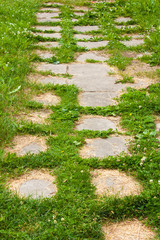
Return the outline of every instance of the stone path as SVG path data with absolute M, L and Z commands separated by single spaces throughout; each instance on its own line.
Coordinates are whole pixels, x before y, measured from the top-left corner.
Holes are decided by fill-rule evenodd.
M 34 81 L 44 85 L 49 84 L 70 85 L 74 85 L 79 88 L 81 92 L 78 97 L 79 103 L 82 107 L 104 107 L 116 104 L 114 98 L 120 94 L 130 84 L 125 84 L 117 83 L 118 75 L 111 75 L 111 72 L 115 70 L 106 63 L 108 56 L 95 50 L 96 48 L 108 46 L 109 40 L 93 41 L 92 31 L 98 31 L 101 26 L 73 26 L 74 37 L 77 41 L 77 46 L 85 48 L 88 52 L 83 52 L 76 57 L 75 62 L 67 64 L 56 64 L 45 62 L 36 64 L 36 70 L 40 73 L 44 73 L 49 72 L 57 76 L 46 75 L 46 76 L 39 75 L 35 76 Z M 107 170 L 95 170 L 91 173 L 92 177 L 92 182 L 96 188 L 96 193 L 101 195 L 113 196 L 118 194 L 122 198 L 129 195 L 136 195 L 140 194 L 142 188 L 136 180 L 129 176 L 116 170 L 115 171 Z M 45 7 L 40 9 L 41 12 L 37 13 L 37 23 L 42 23 L 44 26 L 38 25 L 33 27 L 34 31 L 33 36 L 47 38 L 47 41 L 37 43 L 37 46 L 45 47 L 45 50 L 38 50 L 35 53 L 45 61 L 45 59 L 50 59 L 54 56 L 53 49 L 61 46 L 60 40 L 62 36 L 61 32 L 62 28 L 60 26 L 49 26 L 48 23 L 61 23 L 60 8 Z M 128 146 L 130 141 L 126 136 L 115 133 L 106 138 L 96 138 L 90 139 L 86 137 L 84 146 L 80 150 L 78 155 L 84 159 L 91 158 L 96 158 L 101 159 L 109 157 L 113 157 L 129 153 Z M 17 191 L 20 196 L 36 198 L 43 197 L 53 197 L 57 191 L 56 185 L 52 182 L 56 179 L 47 174 L 48 178 L 42 174 L 34 173 L 30 173 L 26 176 L 22 176 L 18 181 L 10 183 L 10 188 Z M 7 149 L 8 152 L 15 153 L 20 157 L 29 154 L 37 154 L 47 150 L 46 143 L 46 139 L 32 136 L 18 136 L 13 140 L 14 147 Z M 97 116 L 86 115 L 79 118 L 75 125 L 75 130 L 80 131 L 88 130 L 93 131 L 102 131 L 106 132 L 110 129 L 115 132 L 119 129 L 115 118 Z M 43 106 L 55 106 L 61 103 L 61 98 L 50 92 L 47 92 L 42 94 L 34 96 L 32 100 L 43 104 Z M 49 117 L 50 112 L 46 112 L 42 111 L 26 116 L 26 120 L 32 121 L 34 123 L 45 123 L 44 119 Z M 123 44 L 128 47 L 140 45 L 144 43 L 143 36 L 133 36 L 131 40 L 127 41 L 119 41 Z M 122 29 L 126 28 L 125 23 L 129 23 L 131 18 L 118 17 L 115 21 L 115 28 Z M 74 8 L 74 13 L 72 21 L 77 21 L 77 17 L 83 17 L 88 8 Z M 72 78 L 65 78 L 58 76 L 61 74 L 70 74 Z M 118 229 L 117 227 L 115 235 L 112 239 L 118 239 Z M 103 229 L 106 232 L 111 231 L 108 226 Z M 156 127 L 158 132 L 160 126 L 158 122 Z M 50 6 L 53 3 L 46 3 L 46 6 Z M 130 28 L 137 27 L 130 24 Z M 80 10 L 85 12 L 76 12 Z M 125 239 L 130 239 L 126 237 Z

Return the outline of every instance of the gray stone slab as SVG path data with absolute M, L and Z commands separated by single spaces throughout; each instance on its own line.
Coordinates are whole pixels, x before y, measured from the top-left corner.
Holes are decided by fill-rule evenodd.
M 67 84 L 67 79 L 65 78 L 61 78 L 49 76 L 45 77 L 43 77 L 37 80 L 37 82 L 38 82 L 44 85 L 47 84 L 59 84 L 60 85 Z
M 51 12 L 45 12 L 41 13 L 38 13 L 36 14 L 37 18 L 41 19 L 45 19 L 54 18 L 59 16 L 59 13 L 55 12 L 49 13 Z
M 82 92 L 84 93 L 80 93 L 78 98 L 79 102 L 80 105 L 84 107 L 88 106 L 91 107 L 99 107 L 97 106 L 104 107 L 109 105 L 113 105 L 116 103 L 111 99 L 115 97 L 116 97 L 118 93 L 114 92 Z
M 111 138 L 103 139 L 98 138 L 96 139 L 90 139 L 86 140 L 87 143 L 81 151 L 81 156 L 85 158 L 93 157 L 104 158 L 110 156 L 115 156 L 119 154 L 124 151 L 127 152 L 127 148 L 125 139 L 121 137 L 109 137 Z
M 96 63 L 87 63 L 83 64 L 82 62 L 82 64 L 78 63 L 75 63 L 67 65 L 69 66 L 69 73 L 73 75 L 85 77 L 86 76 L 100 76 L 98 75 L 103 76 L 101 77 L 107 76 L 108 72 L 112 71 L 111 70 L 110 66 L 106 64 Z
M 88 49 L 99 48 L 99 47 L 103 47 L 107 46 L 107 45 L 109 41 L 101 41 L 97 42 L 77 42 L 77 45 L 80 47 L 84 47 Z
M 40 71 L 50 71 L 56 74 L 64 74 L 66 73 L 67 65 L 68 64 L 56 64 L 44 63 L 40 63 L 39 65 L 38 63 L 37 70 Z
M 81 118 L 78 123 L 76 127 L 76 130 L 80 130 L 78 131 L 85 130 L 102 131 L 106 131 L 111 128 L 111 129 L 116 130 L 116 126 L 115 123 L 105 117 L 95 117 L 91 116 L 85 117 L 85 116 Z
M 61 20 L 62 19 L 56 18 L 51 19 L 53 18 L 37 18 L 37 22 L 39 23 L 48 22 L 60 22 Z
M 60 32 L 61 31 L 61 27 L 59 26 L 37 26 L 33 27 L 37 30 L 44 31 L 51 31 Z
M 125 22 L 125 23 L 132 20 L 130 17 L 120 17 L 116 19 L 115 18 L 115 22 L 122 23 L 120 22 Z
M 38 154 L 42 151 L 44 151 L 44 148 L 40 145 L 36 143 L 32 142 L 34 143 L 31 143 L 22 148 L 19 153 L 19 156 L 23 156 L 29 153 L 30 154 Z
M 55 38 L 60 39 L 61 38 L 61 34 L 59 33 L 35 33 L 32 35 L 36 36 L 40 36 L 44 38 Z
M 126 25 L 128 26 L 122 25 L 117 25 L 119 26 L 114 26 L 118 29 L 122 29 L 123 30 L 131 28 L 132 29 L 138 27 L 135 25 Z
M 56 12 L 60 12 L 60 9 L 59 8 L 55 8 L 47 7 L 45 8 L 41 8 L 40 11 L 49 11 Z
M 99 30 L 99 27 L 97 26 L 76 26 L 73 28 L 75 31 L 84 32 L 95 31 Z
M 142 39 L 133 39 L 129 41 L 119 41 L 122 43 L 126 46 L 129 47 L 136 46 L 144 44 L 144 40 Z
M 27 181 L 22 184 L 21 183 L 20 190 L 20 194 L 25 197 L 31 196 L 31 197 L 35 199 L 38 198 L 46 198 L 54 196 L 56 192 L 56 188 L 54 184 L 51 182 L 46 180 L 38 179 L 32 179 Z
M 46 51 L 37 50 L 35 53 L 41 58 L 44 59 L 52 58 L 54 55 L 53 53 Z
M 156 126 L 156 131 L 160 131 L 160 123 L 157 123 Z
M 92 59 L 98 61 L 102 61 L 102 62 L 106 60 L 107 58 L 108 57 L 104 57 L 97 54 L 93 52 L 87 52 L 85 53 L 84 53 L 79 56 L 78 57 L 76 60 L 77 62 L 81 62 L 85 63 L 87 59 Z
M 78 39 L 79 40 L 89 40 L 94 37 L 92 35 L 80 34 L 74 34 L 74 38 Z
M 59 47 L 59 43 L 57 42 L 40 42 L 36 45 L 40 46 L 44 46 L 46 48 L 54 48 Z
M 81 12 L 74 12 L 74 15 L 79 16 L 84 16 L 85 13 Z

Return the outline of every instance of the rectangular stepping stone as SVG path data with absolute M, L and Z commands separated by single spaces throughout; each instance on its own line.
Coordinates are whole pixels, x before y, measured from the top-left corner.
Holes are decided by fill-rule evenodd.
M 142 39 L 132 39 L 134 40 L 124 41 L 119 41 L 122 43 L 126 46 L 129 47 L 136 46 L 144 44 L 144 40 Z
M 41 63 L 37 65 L 37 71 L 50 71 L 56 74 L 66 74 L 67 66 L 67 64 L 55 64 L 45 63 Z
M 40 42 L 36 45 L 40 46 L 44 46 L 46 48 L 54 48 L 59 47 L 59 43 L 55 42 Z
M 62 19 L 56 18 L 51 19 L 53 18 L 37 18 L 37 22 L 39 23 L 48 22 L 60 22 L 61 20 Z
M 44 11 L 49 11 L 56 12 L 60 12 L 59 8 L 53 8 L 45 7 L 47 8 L 42 8 L 39 10 Z
M 78 16 L 82 16 L 86 13 L 80 12 L 74 12 L 74 15 Z
M 86 145 L 81 149 L 80 154 L 82 158 L 88 158 L 93 157 L 104 158 L 110 156 L 115 156 L 119 154 L 124 151 L 125 152 L 127 152 L 127 148 L 125 139 L 121 137 L 110 137 L 106 139 L 96 138 L 98 139 L 86 139 Z
M 55 38 L 60 39 L 61 38 L 61 34 L 59 33 L 35 33 L 32 35 L 36 36 L 40 36 L 44 38 Z
M 115 26 L 115 28 L 125 30 L 126 29 L 130 29 L 131 28 L 132 29 L 138 27 L 135 25 L 130 25 L 124 26 L 126 25 L 117 25 L 119 26 Z
M 44 85 L 47 84 L 59 84 L 60 85 L 67 84 L 68 80 L 69 79 L 56 77 L 48 76 L 46 77 L 44 77 L 38 78 L 36 82 L 38 82 Z
M 35 26 L 34 28 L 37 30 L 44 31 L 42 32 L 47 31 L 51 31 L 60 32 L 61 31 L 61 27 L 59 26 Z
M 78 62 L 82 62 L 85 63 L 87 59 L 92 59 L 96 61 L 102 61 L 102 62 L 106 60 L 107 59 L 107 55 L 106 57 L 104 57 L 100 55 L 97 54 L 99 53 L 89 52 L 85 52 L 87 53 L 82 53 L 81 55 L 77 57 L 76 61 Z
M 95 117 L 91 116 L 84 116 L 80 118 L 76 125 L 76 128 L 75 129 L 79 131 L 84 130 L 102 131 L 106 131 L 111 128 L 111 129 L 116 130 L 116 126 L 114 122 L 110 120 L 106 117 L 96 116 Z
M 92 35 L 78 34 L 74 34 L 74 38 L 78 39 L 79 40 L 89 40 L 94 37 Z
M 109 41 L 101 41 L 97 42 L 77 42 L 77 45 L 80 47 L 84 47 L 88 49 L 99 48 L 99 47 L 103 47 L 107 46 L 107 45 Z
M 117 96 L 117 93 L 115 92 L 111 93 L 113 92 L 82 92 L 84 93 L 80 93 L 78 98 L 79 102 L 80 105 L 84 107 L 88 106 L 91 107 L 99 107 L 97 106 L 104 107 L 110 105 L 114 105 L 115 103 L 116 102 L 111 99 Z
M 115 22 L 122 23 L 120 22 L 125 22 L 125 23 L 132 20 L 130 17 L 120 17 L 116 19 L 115 18 Z
M 40 58 L 45 59 L 51 58 L 55 55 L 54 54 L 48 51 L 46 51 L 36 50 L 35 52 Z
M 59 16 L 59 13 L 55 12 L 49 13 L 51 12 L 45 12 L 41 13 L 38 13 L 36 14 L 37 18 L 42 19 L 47 19 L 54 18 Z
M 97 26 L 76 26 L 73 28 L 75 31 L 84 32 L 95 31 L 99 30 L 99 27 Z

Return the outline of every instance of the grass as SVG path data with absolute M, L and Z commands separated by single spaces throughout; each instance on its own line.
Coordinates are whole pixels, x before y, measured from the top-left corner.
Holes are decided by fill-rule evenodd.
M 117 99 L 118 104 L 114 106 L 98 107 L 80 107 L 77 98 L 79 91 L 75 86 L 57 85 L 49 84 L 44 86 L 26 81 L 27 74 L 35 72 L 31 61 L 42 61 L 31 54 L 35 40 L 30 34 L 30 30 L 33 24 L 36 23 L 35 14 L 41 6 L 41 1 L 35 0 L 8 0 L 0 2 L 1 19 L 0 33 L 1 37 L 0 62 L 1 69 L 0 76 L 0 168 L 1 174 L 0 183 L 0 236 L 1 240 L 18 239 L 44 239 L 75 239 L 103 239 L 101 227 L 105 221 L 117 222 L 127 218 L 144 220 L 157 234 L 157 239 L 160 239 L 160 204 L 159 197 L 160 193 L 159 162 L 160 156 L 158 134 L 155 130 L 155 116 L 160 116 L 160 83 L 153 84 L 146 88 L 138 90 L 130 88 Z M 159 10 L 159 1 L 139 0 L 126 1 L 120 0 L 115 3 L 102 3 L 92 4 L 94 10 L 79 19 L 78 24 L 71 21 L 73 10 L 69 4 L 91 6 L 90 1 L 59 0 L 53 2 L 64 2 L 64 6 L 60 7 L 62 19 L 61 23 L 62 31 L 61 45 L 59 49 L 53 49 L 56 57 L 50 61 L 64 63 L 73 62 L 75 53 L 80 51 L 73 36 L 73 25 L 97 25 L 101 26 L 98 33 L 102 35 L 111 42 L 104 50 L 111 55 L 108 63 L 123 71 L 131 63 L 132 59 L 123 56 L 124 46 L 119 43 L 121 33 L 127 33 L 127 30 L 120 30 L 115 28 L 114 23 L 115 18 L 122 15 L 132 17 L 135 23 L 140 25 L 142 33 L 148 33 L 150 37 L 146 40 L 144 49 L 137 48 L 138 53 L 145 50 L 152 52 L 152 56 L 146 60 L 152 65 L 159 65 L 159 32 L 158 28 Z M 126 134 L 133 138 L 130 148 L 130 154 L 124 154 L 117 156 L 105 158 L 100 160 L 96 158 L 83 159 L 78 155 L 79 148 L 83 146 L 86 138 L 93 138 L 98 137 L 105 138 L 114 133 L 111 129 L 107 131 L 76 131 L 74 127 L 76 122 L 82 114 L 86 115 L 121 116 L 121 126 L 126 130 Z M 133 176 L 143 185 L 143 192 L 138 196 L 129 196 L 122 199 L 115 197 L 104 197 L 97 201 L 94 188 L 91 183 L 90 170 L 95 168 L 117 169 Z M 20 198 L 8 190 L 5 185 L 10 178 L 17 177 L 24 173 L 33 169 L 44 169 L 50 169 L 57 178 L 58 193 L 54 198 L 34 200 L 30 198 Z M 29 123 L 25 121 L 18 121 L 15 116 L 26 110 L 44 109 L 43 105 L 31 100 L 32 96 L 40 93 L 44 93 L 50 91 L 61 97 L 61 105 L 49 107 L 53 112 L 50 117 L 50 123 L 46 125 Z M 5 155 L 3 149 L 17 134 L 27 134 L 43 136 L 47 137 L 48 150 L 37 155 L 26 155 L 22 157 L 18 157 L 14 154 Z M 131 82 L 133 79 L 124 73 L 122 83 Z M 156 78 L 159 78 L 159 71 L 156 71 Z M 88 58 L 88 62 L 96 62 Z M 44 75 L 51 74 L 45 71 Z M 72 77 L 65 74 L 63 77 Z M 48 22 L 47 25 L 55 25 Z M 152 74 L 147 76 L 152 78 Z

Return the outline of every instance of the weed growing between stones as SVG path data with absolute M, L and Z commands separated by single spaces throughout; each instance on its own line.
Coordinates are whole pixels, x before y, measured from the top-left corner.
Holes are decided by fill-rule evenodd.
M 8 34 L 3 43 L 0 58 L 2 62 L 1 74 L 2 82 L 0 86 L 2 90 L 0 104 L 2 115 L 0 119 L 1 143 L 8 141 L 15 135 L 23 135 L 27 134 L 47 136 L 47 150 L 36 155 L 28 154 L 18 157 L 14 153 L 6 154 L 1 150 L 0 157 L 1 180 L 0 191 L 1 198 L 0 221 L 1 229 L 0 233 L 1 239 L 99 239 L 103 239 L 101 227 L 105 221 L 116 222 L 127 219 L 137 218 L 143 220 L 157 232 L 157 236 L 160 236 L 159 210 L 160 206 L 159 198 L 160 192 L 159 163 L 160 156 L 158 134 L 155 129 L 155 116 L 160 114 L 160 83 L 153 84 L 144 89 L 139 89 L 128 88 L 126 92 L 117 99 L 117 104 L 113 106 L 97 107 L 83 107 L 78 104 L 78 89 L 75 85 L 41 84 L 24 81 L 24 76 L 29 73 L 30 67 L 28 53 L 32 47 L 31 43 L 33 39 L 23 32 L 25 28 L 29 29 L 34 22 L 34 14 L 40 6 L 38 1 L 20 1 L 15 0 L 11 2 L 8 0 L 8 4 L 1 3 L 3 28 Z M 157 9 L 159 2 L 151 3 L 147 0 L 144 2 L 135 0 L 126 2 L 122 0 L 111 3 L 100 3 L 92 4 L 86 1 L 77 1 L 77 5 L 89 5 L 92 9 L 82 17 L 77 16 L 78 22 L 72 23 L 73 9 L 68 5 L 75 2 L 67 0 L 60 2 L 69 4 L 62 7 L 53 3 L 47 7 L 58 7 L 61 11 L 61 19 L 62 36 L 60 40 L 60 47 L 52 50 L 56 56 L 52 63 L 62 62 L 67 63 L 74 60 L 74 53 L 83 49 L 77 47 L 73 34 L 73 25 L 97 25 L 101 27 L 98 34 L 102 34 L 110 43 L 103 50 L 112 55 L 109 61 L 123 71 L 131 62 L 132 58 L 122 57 L 123 50 L 128 49 L 118 41 L 122 40 L 120 34 L 140 31 L 131 28 L 127 29 L 116 29 L 114 21 L 118 16 L 131 17 L 135 21 L 124 23 L 126 27 L 130 23 L 139 25 L 142 33 L 150 34 L 151 28 L 158 25 L 154 18 L 149 24 L 150 16 L 147 11 L 148 5 L 152 16 L 159 16 Z M 125 135 L 133 136 L 133 140 L 128 148 L 129 152 L 99 159 L 97 157 L 83 158 L 79 157 L 79 151 L 85 144 L 85 138 L 107 138 L 114 134 L 124 135 L 122 131 L 117 132 L 112 129 L 105 131 L 75 130 L 75 125 L 81 115 L 120 116 L 122 126 L 126 131 Z M 57 192 L 55 197 L 44 199 L 21 198 L 9 191 L 6 186 L 9 181 L 24 174 L 29 170 L 43 169 L 48 169 L 57 176 Z M 132 176 L 139 181 L 143 189 L 140 195 L 123 197 L 103 196 L 98 202 L 95 193 L 95 188 L 91 183 L 91 175 L 90 170 L 101 169 L 118 170 Z M 12 120 L 11 116 L 25 108 L 40 111 L 49 108 L 51 112 L 49 124 L 44 124 L 22 121 Z M 51 92 L 60 98 L 61 102 L 57 105 L 45 106 L 41 103 L 31 100 L 35 95 L 47 93 Z M 143 48 L 135 47 L 134 51 L 142 52 L 146 49 L 154 52 L 148 61 L 158 64 L 156 56 L 157 50 L 157 42 L 146 40 L 146 44 Z M 15 25 L 10 24 L 15 35 L 14 40 L 7 30 L 10 21 Z M 54 26 L 58 23 L 47 23 L 38 24 L 41 25 Z M 24 29 L 20 37 L 16 34 L 20 29 Z M 73 77 L 66 73 L 63 77 Z M 23 89 L 26 89 L 25 98 L 23 97 L 24 93 Z M 145 24 L 142 17 L 143 13 L 145 17 Z M 50 72 L 42 72 L 47 76 Z M 128 77 L 124 82 L 132 80 Z M 18 102 L 20 106 L 16 106 Z

